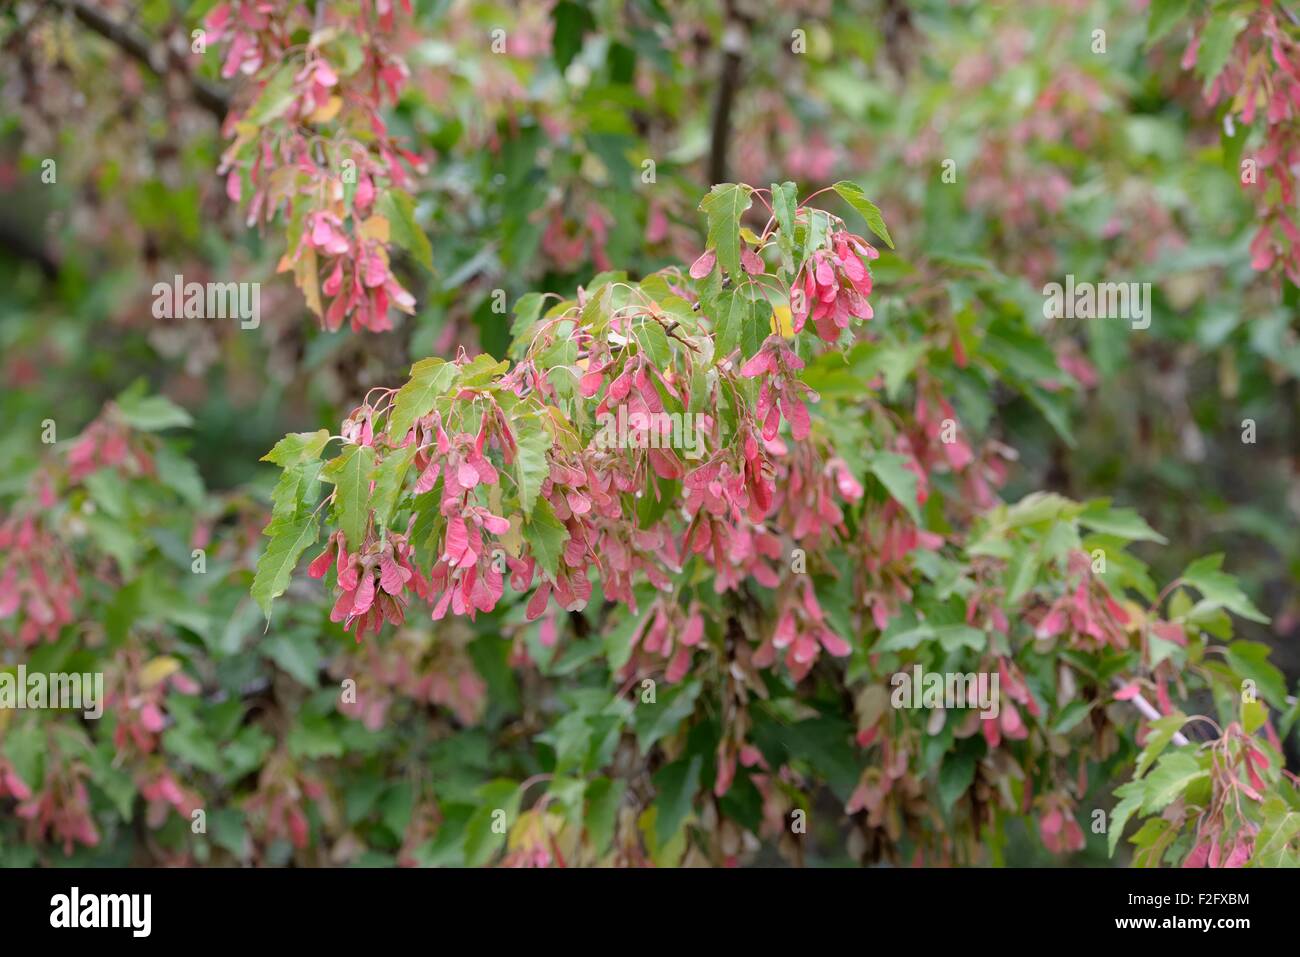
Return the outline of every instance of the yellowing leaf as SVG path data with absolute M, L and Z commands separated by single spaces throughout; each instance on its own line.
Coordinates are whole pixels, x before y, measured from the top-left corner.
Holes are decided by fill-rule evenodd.
M 274 170 L 267 179 L 267 188 L 268 196 L 274 199 L 284 198 L 289 196 L 295 191 L 298 172 L 297 168 L 293 166 L 283 166 Z
M 226 149 L 225 156 L 237 156 L 241 150 L 258 136 L 260 129 L 256 124 L 241 122 L 235 125 L 235 137 Z
M 534 808 L 521 813 L 507 836 L 507 848 L 512 851 L 523 848 L 527 849 L 545 845 L 547 838 L 546 818 Z
M 498 542 L 508 555 L 515 558 L 520 558 L 523 546 L 523 540 L 521 531 L 522 523 L 522 517 L 517 513 L 509 515 L 510 529 L 502 535 L 498 536 Z M 489 508 L 495 514 L 502 515 L 502 500 L 501 485 L 492 485 L 489 494 Z
M 778 333 L 786 338 L 792 338 L 794 334 L 790 306 L 778 304 L 774 306 L 770 327 L 772 333 Z
M 1130 633 L 1139 633 L 1146 627 L 1147 621 L 1146 611 L 1137 603 L 1131 600 L 1125 599 L 1122 604 L 1129 617 L 1129 621 L 1127 629 Z
M 363 237 L 387 244 L 390 240 L 390 224 L 388 219 L 380 215 L 372 215 L 361 224 L 360 232 Z
M 310 115 L 309 120 L 314 123 L 325 123 L 330 121 L 337 115 L 341 108 L 343 102 L 341 97 L 337 96 L 331 96 L 325 104 L 319 107 Z
M 154 687 L 179 670 L 181 666 L 179 661 L 175 658 L 170 656 L 159 656 L 148 662 L 142 669 L 140 675 L 140 682 L 141 688 L 146 690 Z
M 1254 734 L 1267 720 L 1268 712 L 1265 706 L 1257 700 L 1242 702 L 1241 709 L 1242 724 L 1247 734 Z
M 314 247 L 304 244 L 300 250 L 299 256 L 293 267 L 296 284 L 302 292 L 308 308 L 318 317 L 322 315 L 322 306 L 320 294 L 316 252 Z
M 523 550 L 522 519 L 519 514 L 510 515 L 510 530 L 498 537 L 498 542 L 510 557 L 519 558 Z

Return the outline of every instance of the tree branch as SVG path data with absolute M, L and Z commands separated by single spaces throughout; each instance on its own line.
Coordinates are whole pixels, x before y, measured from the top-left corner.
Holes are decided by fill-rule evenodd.
M 750 19 L 738 9 L 734 0 L 726 0 L 722 42 L 723 61 L 714 102 L 709 167 L 708 173 L 710 185 L 728 181 L 728 150 L 731 131 L 731 118 L 734 102 L 740 87 L 743 62 L 743 52 L 749 38 Z
M 36 237 L 38 233 L 30 228 L 0 216 L 0 248 L 18 258 L 29 260 L 37 265 L 46 279 L 50 281 L 57 279 L 60 265 L 56 258 Z
M 167 51 L 156 46 L 149 37 L 128 24 L 119 22 L 82 0 L 51 0 L 53 5 L 71 14 L 86 27 L 113 43 L 162 79 L 169 75 L 169 62 L 181 67 L 180 71 L 190 85 L 196 102 L 214 115 L 219 122 L 224 120 L 230 106 L 230 95 L 226 90 L 193 73 L 167 55 Z

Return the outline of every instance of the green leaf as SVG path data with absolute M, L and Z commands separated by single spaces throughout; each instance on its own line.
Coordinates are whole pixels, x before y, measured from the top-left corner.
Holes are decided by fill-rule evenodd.
M 695 795 L 698 789 L 703 757 L 697 754 L 688 760 L 684 758 L 662 768 L 653 778 L 656 795 L 653 805 L 656 809 L 655 832 L 660 846 L 667 844 L 677 832 L 691 812 Z
M 287 62 L 282 65 L 272 76 L 245 115 L 245 121 L 257 125 L 266 125 L 286 112 L 297 97 L 294 78 L 300 67 L 297 63 Z
M 975 777 L 976 761 L 969 752 L 962 752 L 948 757 L 940 768 L 938 792 L 942 809 L 946 812 L 950 810 L 955 802 L 971 785 Z
M 582 47 L 585 34 L 595 29 L 595 21 L 590 11 L 584 6 L 569 0 L 561 0 L 552 11 L 552 18 L 554 25 L 552 44 L 554 60 L 561 72 L 565 71 Z
M 518 298 L 513 311 L 514 316 L 510 330 L 512 339 L 518 340 L 535 325 L 541 313 L 545 300 L 542 294 L 535 292 L 529 292 Z
M 950 653 L 962 647 L 975 651 L 981 651 L 987 646 L 987 635 L 979 629 L 963 624 L 942 624 L 935 627 L 935 637 L 944 651 Z
M 627 785 L 625 781 L 600 777 L 590 783 L 586 790 L 587 809 L 584 821 L 585 827 L 592 849 L 597 857 L 603 856 L 612 841 L 618 813 Z
M 737 290 L 727 290 L 719 295 L 717 302 L 717 313 L 715 317 L 715 347 L 714 356 L 718 363 L 722 361 L 741 345 L 744 326 L 750 315 L 751 302 Z
M 1054 354 L 1042 338 L 1023 325 L 1012 322 L 1009 318 L 999 317 L 989 324 L 982 350 L 987 359 L 999 370 L 1004 370 L 1032 383 L 1042 380 L 1063 381 L 1067 378 L 1060 368 Z
M 433 410 L 435 401 L 450 389 L 458 374 L 458 367 L 439 358 L 428 358 L 414 364 L 411 370 L 411 379 L 397 392 L 387 428 L 389 435 L 400 441 L 417 420 L 427 415 Z
M 0 740 L 0 753 L 7 757 L 20 777 L 34 790 L 42 785 L 48 745 L 47 729 L 45 723 L 29 722 L 15 722 L 8 725 L 4 738 Z
M 917 476 L 906 467 L 907 458 L 899 454 L 890 452 L 877 452 L 868 461 L 869 471 L 878 479 L 893 498 L 901 505 L 916 524 L 921 525 L 921 519 L 917 499 Z
M 213 843 L 229 852 L 238 860 L 244 860 L 252 854 L 252 845 L 241 811 L 231 808 L 218 808 L 209 817 L 210 831 Z
M 1284 711 L 1287 705 L 1285 677 L 1279 669 L 1268 661 L 1271 650 L 1269 646 L 1260 642 L 1234 641 L 1227 648 L 1225 656 L 1229 665 L 1240 677 L 1253 681 L 1262 697 L 1275 708 Z
M 355 550 L 365 538 L 370 510 L 369 504 L 371 475 L 373 471 L 375 452 L 372 446 L 352 446 L 339 457 L 326 464 L 320 477 L 336 485 L 334 510 L 349 547 Z
M 699 209 L 705 213 L 707 224 L 707 247 L 716 250 L 719 263 L 735 282 L 741 279 L 740 242 L 740 221 L 743 214 L 752 204 L 752 188 L 742 184 L 725 183 L 713 186 L 709 193 L 700 203 Z
M 840 801 L 847 802 L 858 784 L 861 776 L 860 752 L 852 743 L 853 727 L 846 721 L 831 715 L 821 715 L 809 719 L 781 725 L 779 733 L 782 746 L 786 748 L 789 756 L 808 763 Z M 767 749 L 759 742 L 759 747 L 766 753 Z
M 365 62 L 366 54 L 362 38 L 355 33 L 344 32 L 335 36 L 328 45 L 331 55 L 331 64 L 341 76 L 353 76 Z
M 1280 717 L 1278 721 L 1277 728 L 1280 737 L 1285 738 L 1289 736 L 1296 722 L 1300 717 L 1300 696 L 1293 696 L 1290 700 L 1290 705 Z
M 567 529 L 556 517 L 550 504 L 545 498 L 538 498 L 529 518 L 522 527 L 522 533 L 534 558 L 553 580 L 558 572 L 560 556 L 569 537 Z
M 1133 775 L 1135 779 L 1140 779 L 1147 770 L 1165 750 L 1187 719 L 1183 713 L 1177 712 L 1151 722 L 1145 746 L 1139 756 Z
M 271 540 L 259 558 L 251 592 L 264 614 L 269 620 L 272 601 L 287 589 L 293 571 L 303 551 L 317 541 L 319 526 L 316 516 L 306 515 L 289 522 L 279 522 L 273 519 L 267 530 L 271 536 Z
M 92 772 L 92 779 L 111 801 L 120 818 L 125 821 L 132 820 L 133 805 L 136 794 L 136 786 L 130 774 L 124 769 L 116 765 L 112 754 L 103 749 L 93 749 L 86 752 L 86 760 Z
M 1146 789 L 1142 809 L 1144 813 L 1154 813 L 1162 810 L 1180 796 L 1195 781 L 1209 778 L 1209 769 L 1202 767 L 1196 756 L 1183 751 L 1167 752 L 1145 780 Z
M 320 714 L 309 713 L 297 716 L 295 723 L 290 727 L 286 742 L 291 756 L 298 758 L 317 759 L 333 757 L 341 757 L 344 753 L 344 744 L 335 723 Z
M 183 723 L 179 723 L 163 733 L 162 742 L 164 750 L 185 762 L 207 772 L 215 774 L 220 771 L 222 764 L 221 753 L 215 741 L 205 735 L 203 727 L 192 719 Z
M 1280 797 L 1272 796 L 1266 801 L 1261 810 L 1263 820 L 1255 837 L 1251 862 L 1253 866 L 1272 867 L 1295 866 L 1300 860 L 1295 849 L 1288 846 L 1300 833 L 1300 811 L 1293 809 Z
M 1148 20 L 1146 44 L 1148 48 L 1153 45 L 1173 28 L 1177 23 L 1188 15 L 1191 0 L 1152 0 Z
M 318 476 L 322 467 L 319 462 L 306 462 L 284 469 L 272 492 L 272 519 L 289 519 L 304 508 L 309 511 L 314 508 L 316 491 L 319 487 Z
M 892 400 L 897 398 L 902 386 L 928 350 L 928 345 L 924 340 L 908 344 L 883 347 L 869 357 L 866 362 L 867 370 L 874 373 L 865 377 L 871 379 L 876 371 L 883 375 L 887 395 Z
M 1241 717 L 1242 725 L 1247 734 L 1252 735 L 1264 725 L 1268 718 L 1268 709 L 1258 700 L 1242 701 L 1241 708 Z
M 304 686 L 315 690 L 319 682 L 320 650 L 312 633 L 298 630 L 287 634 L 276 635 L 259 642 L 258 650 Z
M 978 651 L 987 645 L 987 636 L 979 629 L 960 623 L 940 624 L 922 622 L 910 627 L 904 627 L 897 631 L 888 631 L 875 650 L 882 651 L 901 651 L 915 648 L 925 641 L 937 640 L 945 652 L 952 652 L 963 646 Z
M 1155 532 L 1135 510 L 1130 508 L 1111 508 L 1108 499 L 1100 499 L 1088 503 L 1079 516 L 1080 523 L 1095 531 L 1132 541 L 1150 541 L 1167 545 L 1167 539 Z
M 1157 867 L 1172 843 L 1178 836 L 1182 829 L 1182 823 L 1173 823 L 1161 817 L 1148 817 L 1129 840 L 1134 846 L 1132 862 L 1137 867 Z
M 135 535 L 119 521 L 103 513 L 82 516 L 83 521 L 97 546 L 116 560 L 121 567 L 122 573 L 128 580 L 134 576 L 142 545 L 141 539 Z
M 1061 520 L 1063 514 L 1067 519 L 1074 504 L 1056 493 L 1044 492 L 1032 492 L 1006 509 L 1006 524 L 1012 528 L 1021 528 Z
M 1005 603 L 1008 608 L 1016 607 L 1021 599 L 1036 583 L 1041 564 L 1041 557 L 1038 547 L 1017 547 L 1007 567 L 1009 585 Z
M 260 461 L 269 461 L 285 469 L 303 462 L 318 460 L 329 439 L 329 431 L 322 429 L 316 432 L 290 433 L 280 440 Z
M 771 304 L 765 299 L 751 301 L 742 327 L 740 345 L 740 361 L 744 362 L 759 351 L 771 328 Z
M 206 494 L 203 480 L 197 466 L 189 459 L 179 454 L 169 446 L 164 445 L 158 449 L 155 457 L 160 481 L 167 487 L 174 491 L 191 507 L 202 506 Z
M 186 411 L 163 396 L 144 396 L 133 388 L 117 397 L 115 401 L 119 412 L 125 422 L 133 428 L 142 431 L 152 432 L 174 427 L 188 427 L 193 425 L 193 419 Z
M 109 469 L 102 469 L 84 477 L 83 483 L 96 507 L 105 515 L 117 521 L 125 520 L 128 504 L 129 491 L 125 479 L 116 471 Z
M 879 208 L 867 198 L 864 191 L 854 183 L 847 181 L 841 181 L 834 184 L 833 189 L 858 212 L 862 215 L 870 229 L 893 250 L 894 244 L 885 224 Z
M 478 808 L 468 822 L 464 844 L 465 862 L 467 866 L 476 867 L 486 864 L 506 840 L 506 835 L 492 826 L 499 817 L 496 812 L 503 810 L 507 832 L 518 816 L 520 797 L 518 785 L 505 779 L 496 779 L 479 788 L 477 794 Z
M 507 371 L 509 367 L 509 362 L 502 360 L 497 360 L 490 355 L 484 353 L 478 355 L 468 363 L 459 367 L 455 383 L 456 388 L 481 388 L 492 384 L 493 380 Z
M 634 718 L 638 747 L 643 755 L 648 753 L 651 747 L 662 738 L 675 730 L 694 713 L 696 701 L 702 687 L 698 680 L 691 680 L 682 684 L 662 690 L 658 693 L 654 702 L 639 701 Z
M 663 326 L 657 321 L 653 319 L 648 319 L 639 327 L 638 340 L 654 366 L 663 371 L 671 366 L 672 354 L 668 338 Z
M 631 656 L 632 646 L 631 641 L 634 633 L 640 625 L 650 601 L 642 602 L 643 596 L 638 592 L 637 597 L 640 608 L 640 614 L 627 613 L 617 618 L 614 623 L 603 629 L 602 639 L 608 666 L 612 672 L 618 670 L 625 665 Z
M 797 242 L 805 256 L 809 255 L 815 250 L 827 248 L 829 243 L 829 235 L 832 223 L 830 216 L 826 211 L 806 207 L 807 224 L 796 224 L 796 232 L 800 238 Z
M 414 209 L 414 201 L 410 195 L 399 190 L 387 189 L 382 192 L 376 204 L 376 212 L 388 220 L 390 237 L 394 243 L 409 253 L 416 262 L 432 274 L 434 270 L 432 246 L 427 236 L 416 220 Z
M 1230 8 L 1219 10 L 1212 15 L 1202 31 L 1196 59 L 1195 71 L 1208 87 L 1224 68 L 1230 56 L 1237 37 L 1246 24 L 1246 19 L 1240 14 Z
M 1221 571 L 1223 557 L 1221 553 L 1201 558 L 1189 565 L 1179 577 L 1185 583 L 1197 589 L 1202 594 L 1202 601 L 1196 607 L 1200 610 L 1210 610 L 1221 607 L 1243 618 L 1264 624 L 1270 620 L 1258 610 L 1237 584 L 1235 578 Z
M 552 445 L 552 436 L 538 417 L 529 415 L 516 418 L 513 423 L 517 447 L 514 465 L 521 511 L 526 515 L 533 514 L 541 487 L 549 473 L 547 455 Z
M 1070 428 L 1071 409 L 1064 394 L 1050 392 L 1036 385 L 1024 384 L 1021 391 L 1068 447 L 1075 449 L 1077 442 Z
M 1133 781 L 1121 786 L 1115 792 L 1121 799 L 1112 810 L 1108 830 L 1108 852 L 1112 857 L 1125 825 L 1132 815 L 1139 810 L 1144 800 L 1145 788 L 1142 782 Z
M 409 825 L 415 801 L 414 788 L 410 779 L 394 785 L 384 796 L 381 805 L 381 812 L 384 825 L 395 835 L 403 834 Z
M 783 266 L 789 272 L 793 272 L 793 263 L 795 232 L 795 219 L 797 207 L 797 186 L 792 182 L 786 182 L 779 185 L 773 184 L 771 188 L 773 212 L 778 228 L 777 238 Z
M 1051 732 L 1055 734 L 1065 734 L 1078 724 L 1088 715 L 1092 708 L 1092 702 L 1081 700 L 1075 700 L 1062 709 L 1051 727 Z
M 401 494 L 406 474 L 417 450 L 417 446 L 413 443 L 390 452 L 379 462 L 374 471 L 374 479 L 375 485 L 370 504 L 374 511 L 377 526 L 388 527 Z

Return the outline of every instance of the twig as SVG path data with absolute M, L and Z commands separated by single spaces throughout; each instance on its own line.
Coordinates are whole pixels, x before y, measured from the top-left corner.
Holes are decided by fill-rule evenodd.
M 72 15 L 85 26 L 114 44 L 144 65 L 157 76 L 164 77 L 169 73 L 166 51 L 158 48 L 150 38 L 127 23 L 121 23 L 101 12 L 82 0 L 49 0 L 53 5 Z M 195 101 L 221 121 L 225 118 L 230 106 L 230 95 L 226 90 L 186 70 L 181 70 L 192 90 Z
M 709 171 L 710 184 L 726 182 L 728 174 L 728 153 L 733 105 L 740 86 L 743 61 L 743 52 L 749 38 L 750 19 L 737 9 L 736 0 L 727 0 L 721 45 L 723 58 L 713 109 Z
M 1161 716 L 1157 709 L 1153 706 L 1139 693 L 1135 695 L 1130 699 L 1136 708 L 1149 720 L 1159 720 Z M 1181 746 L 1189 743 L 1188 739 L 1179 731 L 1174 733 L 1172 740 L 1177 745 Z M 1122 686 L 1123 682 L 1117 678 L 1116 684 Z

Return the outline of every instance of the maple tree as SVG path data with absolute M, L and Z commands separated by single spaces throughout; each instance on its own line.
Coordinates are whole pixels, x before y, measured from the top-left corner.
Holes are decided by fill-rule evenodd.
M 309 572 L 336 582 L 332 618 L 361 639 L 405 622 L 409 601 L 428 602 L 432 619 L 494 612 L 509 582 L 524 613 L 512 658 L 529 661 L 531 620 L 541 654 L 563 660 L 573 618 L 594 605 L 599 622 L 626 635 L 618 648 L 604 648 L 611 681 L 634 687 L 659 675 L 694 701 L 721 693 L 728 705 L 709 751 L 687 750 L 656 774 L 674 804 L 652 804 L 651 859 L 674 861 L 684 805 L 710 780 L 720 822 L 739 773 L 763 802 L 763 832 L 779 836 L 795 803 L 779 796 L 770 774 L 797 755 L 754 744 L 756 700 L 826 682 L 855 697 L 856 744 L 882 758 L 853 784 L 845 810 L 863 814 L 862 831 L 874 853 L 893 857 L 901 840 L 913 845 L 918 860 L 968 860 L 997 811 L 1036 811 L 1043 842 L 1056 851 L 1081 849 L 1085 840 L 1073 812 L 1092 760 L 1108 759 L 1131 731 L 1104 710 L 1149 684 L 1170 713 L 1169 682 L 1217 680 L 1190 667 L 1206 651 L 1201 626 L 1228 627 L 1225 610 L 1257 619 L 1260 615 L 1213 560 L 1200 562 L 1173 583 L 1201 593 L 1196 604 L 1161 594 L 1142 609 L 1126 598 L 1146 577 L 1133 561 L 1107 577 L 1096 572 L 1131 541 L 1160 538 L 1131 512 L 1044 495 L 963 515 L 930 487 L 940 475 L 981 477 L 987 450 L 940 438 L 939 419 L 957 425 L 944 398 L 920 395 L 910 421 L 873 418 L 858 435 L 873 452 L 840 447 L 836 420 L 814 419 L 805 403 L 818 397 L 799 372 L 880 357 L 870 336 L 843 355 L 813 352 L 801 332 L 811 317 L 817 336 L 833 344 L 858 320 L 871 319 L 869 262 L 880 254 L 830 213 L 797 201 L 792 183 L 765 190 L 723 183 L 704 199 L 709 247 L 686 274 L 673 268 L 632 283 L 622 274 L 603 275 L 545 311 L 535 297 L 515 316 L 514 365 L 487 357 L 419 361 L 406 384 L 352 411 L 340 432 L 289 435 L 267 455 L 283 472 L 254 591 L 265 607 L 286 588 L 299 556 L 315 543 L 323 505 L 335 528 Z M 1277 795 L 1280 742 L 1250 738 L 1268 724 L 1261 704 L 1254 704 L 1198 762 L 1192 748 L 1161 755 L 1186 718 L 1161 718 L 1139 759 L 1139 773 L 1159 756 L 1153 775 L 1123 785 L 1110 832 L 1116 839 L 1133 813 L 1155 814 L 1207 782 L 1215 790 L 1215 814 L 1196 819 L 1189 838 L 1160 816 L 1139 831 L 1139 848 L 1157 861 L 1176 839 L 1234 863 L 1247 859 L 1257 840 L 1274 855 L 1290 853 L 1290 804 Z M 914 661 L 961 672 L 997 670 L 1009 699 L 998 718 L 929 716 L 925 731 L 951 751 L 920 748 L 919 726 L 884 708 L 883 679 Z M 624 404 L 644 421 L 684 412 L 705 415 L 707 442 L 701 461 L 689 464 L 638 435 L 616 450 L 594 444 L 595 422 Z M 565 821 L 541 822 L 520 838 L 547 862 L 587 852 Z M 589 741 L 557 755 L 554 774 L 593 771 Z M 877 209 L 850 183 L 838 191 L 888 240 Z M 1004 754 L 1020 769 L 1018 798 L 992 789 Z M 1263 807 L 1253 815 L 1229 813 L 1226 793 L 1243 786 Z M 761 235 L 741 225 L 755 198 L 770 215 Z M 1090 744 L 1076 762 L 1057 761 L 1072 733 Z M 850 662 L 810 681 L 822 652 Z M 837 411 L 841 416 L 884 386 L 883 374 Z M 598 713 L 618 727 L 635 716 L 605 703 Z M 928 773 L 938 773 L 938 808 L 925 798 Z M 957 819 L 939 834 L 925 827 L 940 813 Z M 772 299 L 784 302 L 790 331 L 782 333 Z M 1218 675 L 1219 691 L 1231 694 L 1235 675 Z M 324 462 L 323 451 L 337 438 L 342 451 Z M 729 675 L 711 690 L 699 676 Z M 319 503 L 320 482 L 334 487 Z

